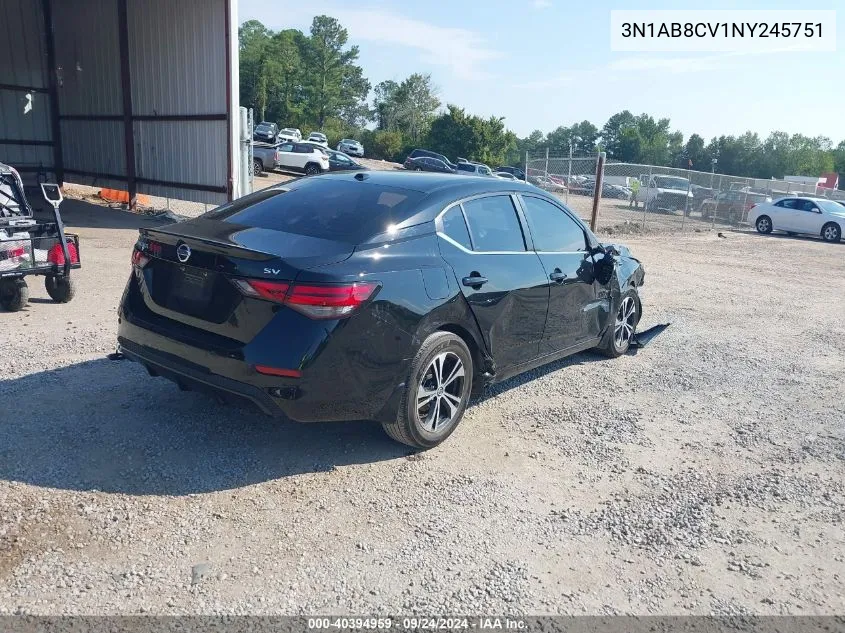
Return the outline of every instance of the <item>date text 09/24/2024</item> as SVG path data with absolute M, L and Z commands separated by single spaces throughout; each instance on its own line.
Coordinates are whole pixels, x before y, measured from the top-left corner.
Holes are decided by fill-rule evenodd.
M 308 618 L 306 627 L 310 630 L 405 630 L 409 631 L 428 630 L 525 630 L 526 625 L 525 621 L 517 618 L 503 617 L 478 617 L 474 618 L 458 617 L 433 617 L 416 616 L 399 618 L 353 617 L 326 617 Z

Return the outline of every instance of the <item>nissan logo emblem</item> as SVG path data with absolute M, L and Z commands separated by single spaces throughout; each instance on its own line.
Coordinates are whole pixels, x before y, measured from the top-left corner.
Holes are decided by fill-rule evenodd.
M 176 251 L 177 255 L 179 261 L 183 263 L 187 262 L 191 255 L 191 249 L 187 244 L 183 243 L 178 246 Z

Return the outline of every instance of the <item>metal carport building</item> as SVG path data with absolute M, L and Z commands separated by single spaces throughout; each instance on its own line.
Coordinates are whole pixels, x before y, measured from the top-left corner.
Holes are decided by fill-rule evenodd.
M 46 172 L 57 180 L 127 190 L 133 203 L 137 193 L 218 204 L 238 196 L 239 126 L 237 0 L 0 0 L 0 161 L 16 166 L 23 173 Z

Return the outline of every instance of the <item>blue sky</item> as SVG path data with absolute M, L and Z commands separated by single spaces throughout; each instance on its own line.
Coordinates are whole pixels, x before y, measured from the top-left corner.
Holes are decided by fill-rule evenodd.
M 373 86 L 385 79 L 400 80 L 413 72 L 430 72 L 442 102 L 455 103 L 475 114 L 505 116 L 507 126 L 523 137 L 535 129 L 548 132 L 556 127 L 587 119 L 601 127 L 610 115 L 625 109 L 671 118 L 672 128 L 681 130 L 686 138 L 695 131 L 708 139 L 717 134 L 740 134 L 750 129 L 764 136 L 773 130 L 830 137 L 835 144 L 845 139 L 845 50 L 841 12 L 837 17 L 838 47 L 836 53 L 804 52 L 755 54 L 683 53 L 611 53 L 609 41 L 610 9 L 702 9 L 797 9 L 799 2 L 691 2 L 680 8 L 677 2 L 651 2 L 643 6 L 622 2 L 543 0 L 487 0 L 480 2 L 433 0 L 413 3 L 394 0 L 312 0 L 308 2 L 239 0 L 239 20 L 258 19 L 271 29 L 296 28 L 307 31 L 314 15 L 325 14 L 338 18 L 349 31 L 350 42 L 360 46 L 360 63 Z M 814 2 L 812 9 L 837 9 L 837 1 Z

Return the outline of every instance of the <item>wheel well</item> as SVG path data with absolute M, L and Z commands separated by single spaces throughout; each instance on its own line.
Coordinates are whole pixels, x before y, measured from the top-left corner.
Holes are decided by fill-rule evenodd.
M 305 168 L 306 169 L 310 166 L 314 166 L 321 170 L 322 172 L 322 166 L 318 163 L 312 161 L 308 161 L 310 162 L 306 163 Z
M 468 347 L 473 358 L 473 369 L 476 377 L 485 371 L 485 360 L 475 339 L 466 329 L 461 326 L 454 324 L 443 324 L 436 329 L 439 331 L 443 331 L 452 333 L 461 338 Z
M 835 221 L 828 221 L 823 225 L 822 230 L 826 227 L 831 225 L 835 226 L 839 228 L 841 233 L 843 228 L 840 224 Z

